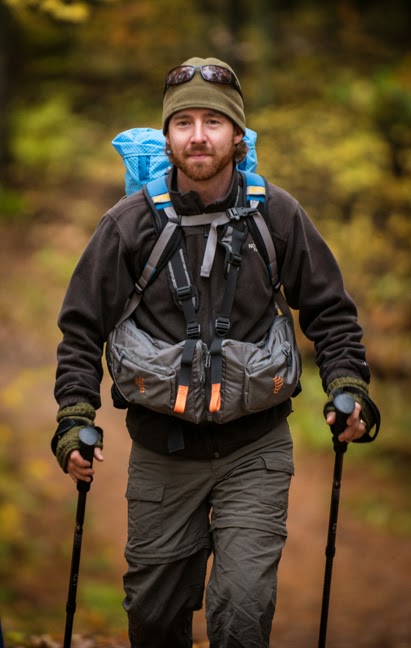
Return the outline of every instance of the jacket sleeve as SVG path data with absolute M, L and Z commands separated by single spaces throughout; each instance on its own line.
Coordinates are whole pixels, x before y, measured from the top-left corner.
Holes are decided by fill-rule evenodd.
M 365 355 L 365 349 L 361 341 L 363 332 L 357 320 L 357 310 L 353 301 L 346 291 L 338 264 L 331 251 L 303 209 L 298 204 L 289 221 L 289 228 L 286 234 L 281 267 L 281 279 L 287 301 L 292 308 L 299 310 L 299 320 L 302 331 L 314 344 L 317 362 L 325 391 L 331 382 L 337 378 L 351 376 L 369 382 L 370 374 Z
M 90 403 L 94 408 L 100 407 L 100 385 L 103 374 L 102 357 L 105 342 L 109 333 L 119 318 L 126 302 L 133 289 L 133 276 L 129 260 L 130 256 L 116 222 L 107 214 L 101 221 L 80 259 L 74 271 L 65 296 L 58 323 L 63 335 L 62 340 L 58 347 L 57 356 L 58 361 L 55 388 L 55 396 L 60 408 L 80 402 Z

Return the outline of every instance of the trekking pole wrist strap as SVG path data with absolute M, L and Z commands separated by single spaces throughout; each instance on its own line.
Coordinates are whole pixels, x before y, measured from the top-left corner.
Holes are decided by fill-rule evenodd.
M 354 442 L 359 443 L 365 443 L 374 441 L 378 434 L 380 429 L 381 419 L 379 408 L 377 406 L 367 393 L 360 388 L 354 385 L 347 385 L 345 386 L 341 386 L 331 391 L 329 395 L 333 398 L 340 393 L 344 393 L 345 392 L 351 394 L 355 400 L 355 395 L 357 395 L 359 399 L 363 400 L 370 411 L 373 421 L 371 428 L 375 426 L 375 432 L 371 435 L 369 429 L 364 435 L 358 439 L 355 439 Z
M 61 420 L 51 441 L 51 448 L 54 455 L 56 456 L 57 446 L 62 437 L 75 427 L 79 427 L 81 428 L 89 426 L 90 427 L 94 427 L 99 433 L 102 442 L 103 436 L 103 429 L 90 423 L 83 418 L 68 417 Z

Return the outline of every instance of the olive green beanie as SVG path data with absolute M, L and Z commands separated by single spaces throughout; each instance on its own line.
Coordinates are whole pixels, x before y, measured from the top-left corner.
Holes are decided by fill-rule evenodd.
M 174 113 L 181 110 L 193 108 L 204 108 L 218 111 L 231 119 L 245 134 L 246 124 L 243 99 L 238 91 L 231 85 L 206 81 L 197 69 L 192 79 L 187 82 L 169 87 L 164 95 L 162 120 L 163 124 L 163 134 L 167 133 L 169 120 Z M 202 66 L 207 65 L 218 65 L 228 69 L 235 74 L 231 67 L 221 60 L 214 58 L 201 58 L 195 57 L 187 60 L 182 65 Z

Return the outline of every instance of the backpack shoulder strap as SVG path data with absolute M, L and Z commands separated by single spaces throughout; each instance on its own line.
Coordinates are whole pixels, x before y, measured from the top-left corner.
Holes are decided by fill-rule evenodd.
M 279 277 L 276 250 L 274 245 L 272 236 L 267 223 L 267 206 L 266 197 L 268 192 L 266 180 L 258 174 L 249 172 L 243 172 L 246 185 L 247 204 L 257 209 L 250 220 L 250 230 L 259 251 L 266 263 L 271 282 L 275 292 L 279 287 Z
M 143 188 L 144 192 L 146 196 L 153 205 L 155 205 L 157 209 L 163 209 L 172 206 L 171 199 L 169 193 L 165 175 L 159 177 L 148 182 Z
M 155 219 L 158 237 L 145 264 L 142 274 L 135 283 L 133 293 L 129 299 L 117 324 L 118 325 L 125 321 L 132 314 L 139 304 L 146 286 L 152 281 L 159 269 L 165 265 L 177 248 L 180 240 L 180 236 L 178 219 L 170 198 L 166 181 L 166 176 L 162 176 L 147 183 L 143 188 L 145 196 Z
M 242 174 L 245 180 L 246 188 L 246 192 L 247 202 L 254 203 L 249 205 L 253 207 L 257 207 L 259 203 L 264 203 L 266 195 L 266 183 L 263 177 L 256 173 L 248 171 L 243 171 Z
M 285 298 L 281 290 L 281 284 L 278 269 L 278 265 L 276 252 L 272 236 L 267 221 L 267 209 L 266 196 L 268 192 L 267 183 L 263 176 L 246 170 L 243 174 L 246 184 L 247 203 L 256 208 L 257 212 L 252 217 L 249 224 L 251 233 L 262 256 L 266 262 L 275 297 L 276 304 L 284 315 L 288 316 L 292 323 L 293 321 L 292 314 Z

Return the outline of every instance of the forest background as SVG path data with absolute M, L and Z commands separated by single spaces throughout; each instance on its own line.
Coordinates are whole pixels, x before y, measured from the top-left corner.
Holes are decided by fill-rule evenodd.
M 55 404 L 52 396 L 58 331 L 56 321 L 66 286 L 80 253 L 105 210 L 124 194 L 124 168 L 110 141 L 121 131 L 138 126 L 160 128 L 164 72 L 192 56 L 215 56 L 229 62 L 239 74 L 246 101 L 248 127 L 258 132 L 259 172 L 297 197 L 330 245 L 341 266 L 348 291 L 357 302 L 373 375 L 371 394 L 382 411 L 382 431 L 376 444 L 349 449 L 355 472 L 379 483 L 379 490 L 367 486 L 350 501 L 350 512 L 370 528 L 382 528 L 394 537 L 410 537 L 411 445 L 411 294 L 410 290 L 411 242 L 411 4 L 405 0 L 343 0 L 334 2 L 281 0 L 113 0 L 78 3 L 58 0 L 0 0 L 0 239 L 2 279 L 0 289 L 0 614 L 10 642 L 25 633 L 41 633 L 60 626 L 71 548 L 71 523 L 74 519 L 75 491 L 58 469 L 48 447 L 55 425 Z M 125 625 L 118 606 L 120 584 L 112 585 L 112 549 L 96 532 L 91 559 L 87 557 L 79 627 L 110 632 Z M 330 438 L 322 422 L 323 395 L 314 364 L 312 346 L 299 335 L 305 360 L 303 387 L 294 420 L 297 451 L 332 458 Z

